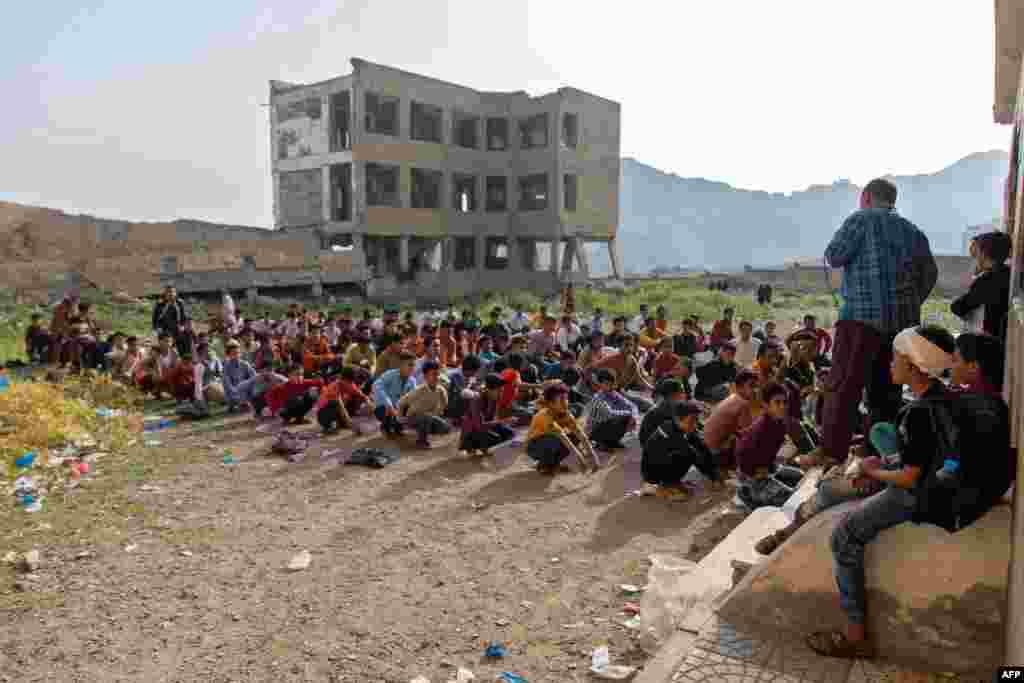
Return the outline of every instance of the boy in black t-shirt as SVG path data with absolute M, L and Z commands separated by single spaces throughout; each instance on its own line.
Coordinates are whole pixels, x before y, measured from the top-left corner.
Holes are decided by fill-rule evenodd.
M 848 659 L 871 658 L 875 653 L 866 632 L 866 586 L 864 562 L 866 547 L 882 530 L 916 519 L 920 485 L 931 473 L 939 448 L 939 442 L 934 430 L 930 402 L 944 400 L 946 391 L 939 377 L 952 366 L 955 343 L 949 332 L 935 325 L 906 329 L 897 335 L 893 343 L 892 382 L 898 385 L 908 385 L 915 398 L 900 411 L 898 420 L 901 448 L 898 462 L 884 465 L 878 457 L 865 458 L 862 467 L 865 476 L 885 484 L 886 488 L 866 500 L 838 522 L 832 534 L 831 545 L 840 605 L 846 614 L 848 622 L 845 631 L 822 631 L 811 634 L 807 639 L 808 646 L 820 655 Z

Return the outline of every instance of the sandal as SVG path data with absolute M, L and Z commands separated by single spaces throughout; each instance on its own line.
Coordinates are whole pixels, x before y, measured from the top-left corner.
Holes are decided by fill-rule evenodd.
M 854 642 L 849 640 L 841 631 L 819 631 L 808 636 L 805 641 L 808 647 L 820 656 L 844 659 L 874 659 L 874 649 L 868 640 Z
M 655 493 L 655 497 L 664 498 L 673 501 L 678 501 L 687 500 L 689 497 L 689 493 L 684 488 L 676 487 L 658 487 Z

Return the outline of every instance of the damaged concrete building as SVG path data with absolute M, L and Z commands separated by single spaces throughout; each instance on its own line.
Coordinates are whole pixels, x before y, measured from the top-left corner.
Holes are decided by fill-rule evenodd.
M 270 116 L 275 228 L 267 238 L 302 251 L 301 263 L 258 264 L 255 254 L 238 253 L 226 268 L 204 267 L 201 275 L 185 263 L 168 264 L 162 279 L 186 292 L 209 291 L 211 285 L 250 293 L 307 286 L 315 296 L 329 291 L 356 294 L 379 300 L 443 301 L 485 291 L 528 289 L 544 293 L 587 278 L 591 252 L 606 251 L 614 274 L 621 272 L 616 235 L 619 213 L 620 159 L 620 104 L 567 87 L 536 98 L 524 92 L 502 93 L 483 92 L 353 58 L 351 74 L 310 85 L 270 82 Z

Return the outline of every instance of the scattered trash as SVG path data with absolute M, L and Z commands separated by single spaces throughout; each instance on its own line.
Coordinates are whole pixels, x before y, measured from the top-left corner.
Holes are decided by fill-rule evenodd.
M 551 563 L 556 564 L 560 562 L 560 559 L 556 557 L 552 557 L 550 561 Z
M 429 679 L 426 679 L 428 678 L 421 676 L 411 679 L 410 683 L 430 683 Z
M 5 564 L 14 564 L 17 562 L 17 558 L 18 554 L 14 551 L 8 551 L 3 557 L 1 561 Z
M 93 553 L 90 551 L 83 551 L 76 554 L 74 558 L 76 560 L 80 560 L 87 559 L 93 557 Z
M 104 407 L 96 408 L 96 415 L 99 417 L 107 418 L 124 416 L 127 413 L 123 410 L 119 409 L 113 409 Z
M 287 567 L 289 571 L 301 571 L 306 569 L 311 565 L 312 557 L 308 550 L 304 550 L 291 559 Z
M 566 624 L 561 627 L 567 629 L 575 629 L 582 628 L 587 624 L 581 621 L 570 624 Z
M 688 580 L 697 565 L 685 559 L 668 555 L 651 555 L 648 579 L 648 588 L 641 602 L 641 614 L 644 632 L 660 641 L 668 637 L 676 630 L 679 621 L 690 608 L 692 601 L 689 595 L 694 590 Z
M 177 424 L 177 418 L 171 417 L 148 417 L 144 418 L 144 423 L 143 430 L 146 432 L 158 431 L 172 427 Z
M 486 648 L 484 654 L 486 658 L 498 659 L 506 657 L 506 650 L 503 644 L 499 643 L 489 643 Z
M 148 439 L 143 442 L 146 447 L 158 447 L 162 445 L 162 441 L 154 439 Z
M 502 672 L 496 680 L 502 683 L 528 683 L 527 679 L 514 673 L 506 672 Z
M 353 450 L 350 456 L 346 462 L 349 465 L 362 465 L 374 468 L 381 468 L 399 461 L 401 456 L 396 452 L 387 453 L 380 449 L 372 448 L 362 447 Z
M 188 558 L 193 556 L 192 552 L 188 550 L 181 550 L 179 554 L 183 557 L 184 557 Z
M 593 650 L 590 672 L 596 677 L 603 680 L 627 680 L 633 676 L 637 671 L 635 668 L 611 664 L 609 650 L 607 646 L 603 646 Z
M 507 619 L 502 618 L 495 621 L 496 625 L 500 627 L 505 627 L 509 625 L 511 622 Z
M 448 683 L 469 683 L 475 679 L 475 675 L 470 670 L 460 667 L 457 671 L 455 679 L 449 679 Z
M 222 462 L 226 465 L 236 464 L 238 462 L 233 456 L 232 452 L 229 450 L 225 450 L 223 454 Z
M 140 492 L 158 492 L 162 490 L 158 486 L 152 485 L 147 484 L 140 487 Z
M 639 604 L 632 602 L 626 602 L 623 607 L 623 612 L 626 614 L 635 615 L 640 613 L 640 608 Z
M 30 451 L 15 460 L 15 466 L 20 469 L 27 469 L 32 467 L 36 456 L 35 452 Z
M 642 593 L 646 588 L 631 584 L 620 584 L 618 587 L 623 594 L 630 595 L 638 595 Z
M 88 474 L 90 470 L 90 465 L 86 462 L 77 463 L 77 467 L 73 465 L 73 469 L 77 469 L 80 474 Z
M 38 550 L 32 550 L 25 553 L 22 560 L 21 567 L 25 572 L 30 573 L 37 571 L 41 567 L 42 563 L 41 555 Z
M 525 609 L 531 609 L 534 607 L 534 603 L 530 601 L 525 601 L 525 600 L 520 603 L 521 607 Z
M 641 621 L 639 616 L 634 616 L 622 622 L 621 621 L 622 626 L 632 630 L 636 630 L 641 628 Z
M 129 544 L 124 547 L 125 552 L 130 553 L 134 552 L 138 547 L 137 544 Z
M 475 511 L 480 511 L 484 510 L 490 506 L 484 503 L 475 502 L 471 504 L 471 508 Z

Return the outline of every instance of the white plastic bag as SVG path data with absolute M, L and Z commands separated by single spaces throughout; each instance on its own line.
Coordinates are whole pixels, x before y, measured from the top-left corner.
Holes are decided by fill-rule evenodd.
M 651 555 L 650 559 L 651 565 L 648 576 L 648 584 L 641 600 L 640 618 L 643 637 L 651 645 L 662 642 L 674 632 L 689 607 L 686 603 L 688 599 L 685 583 L 697 565 L 682 558 L 665 555 Z

